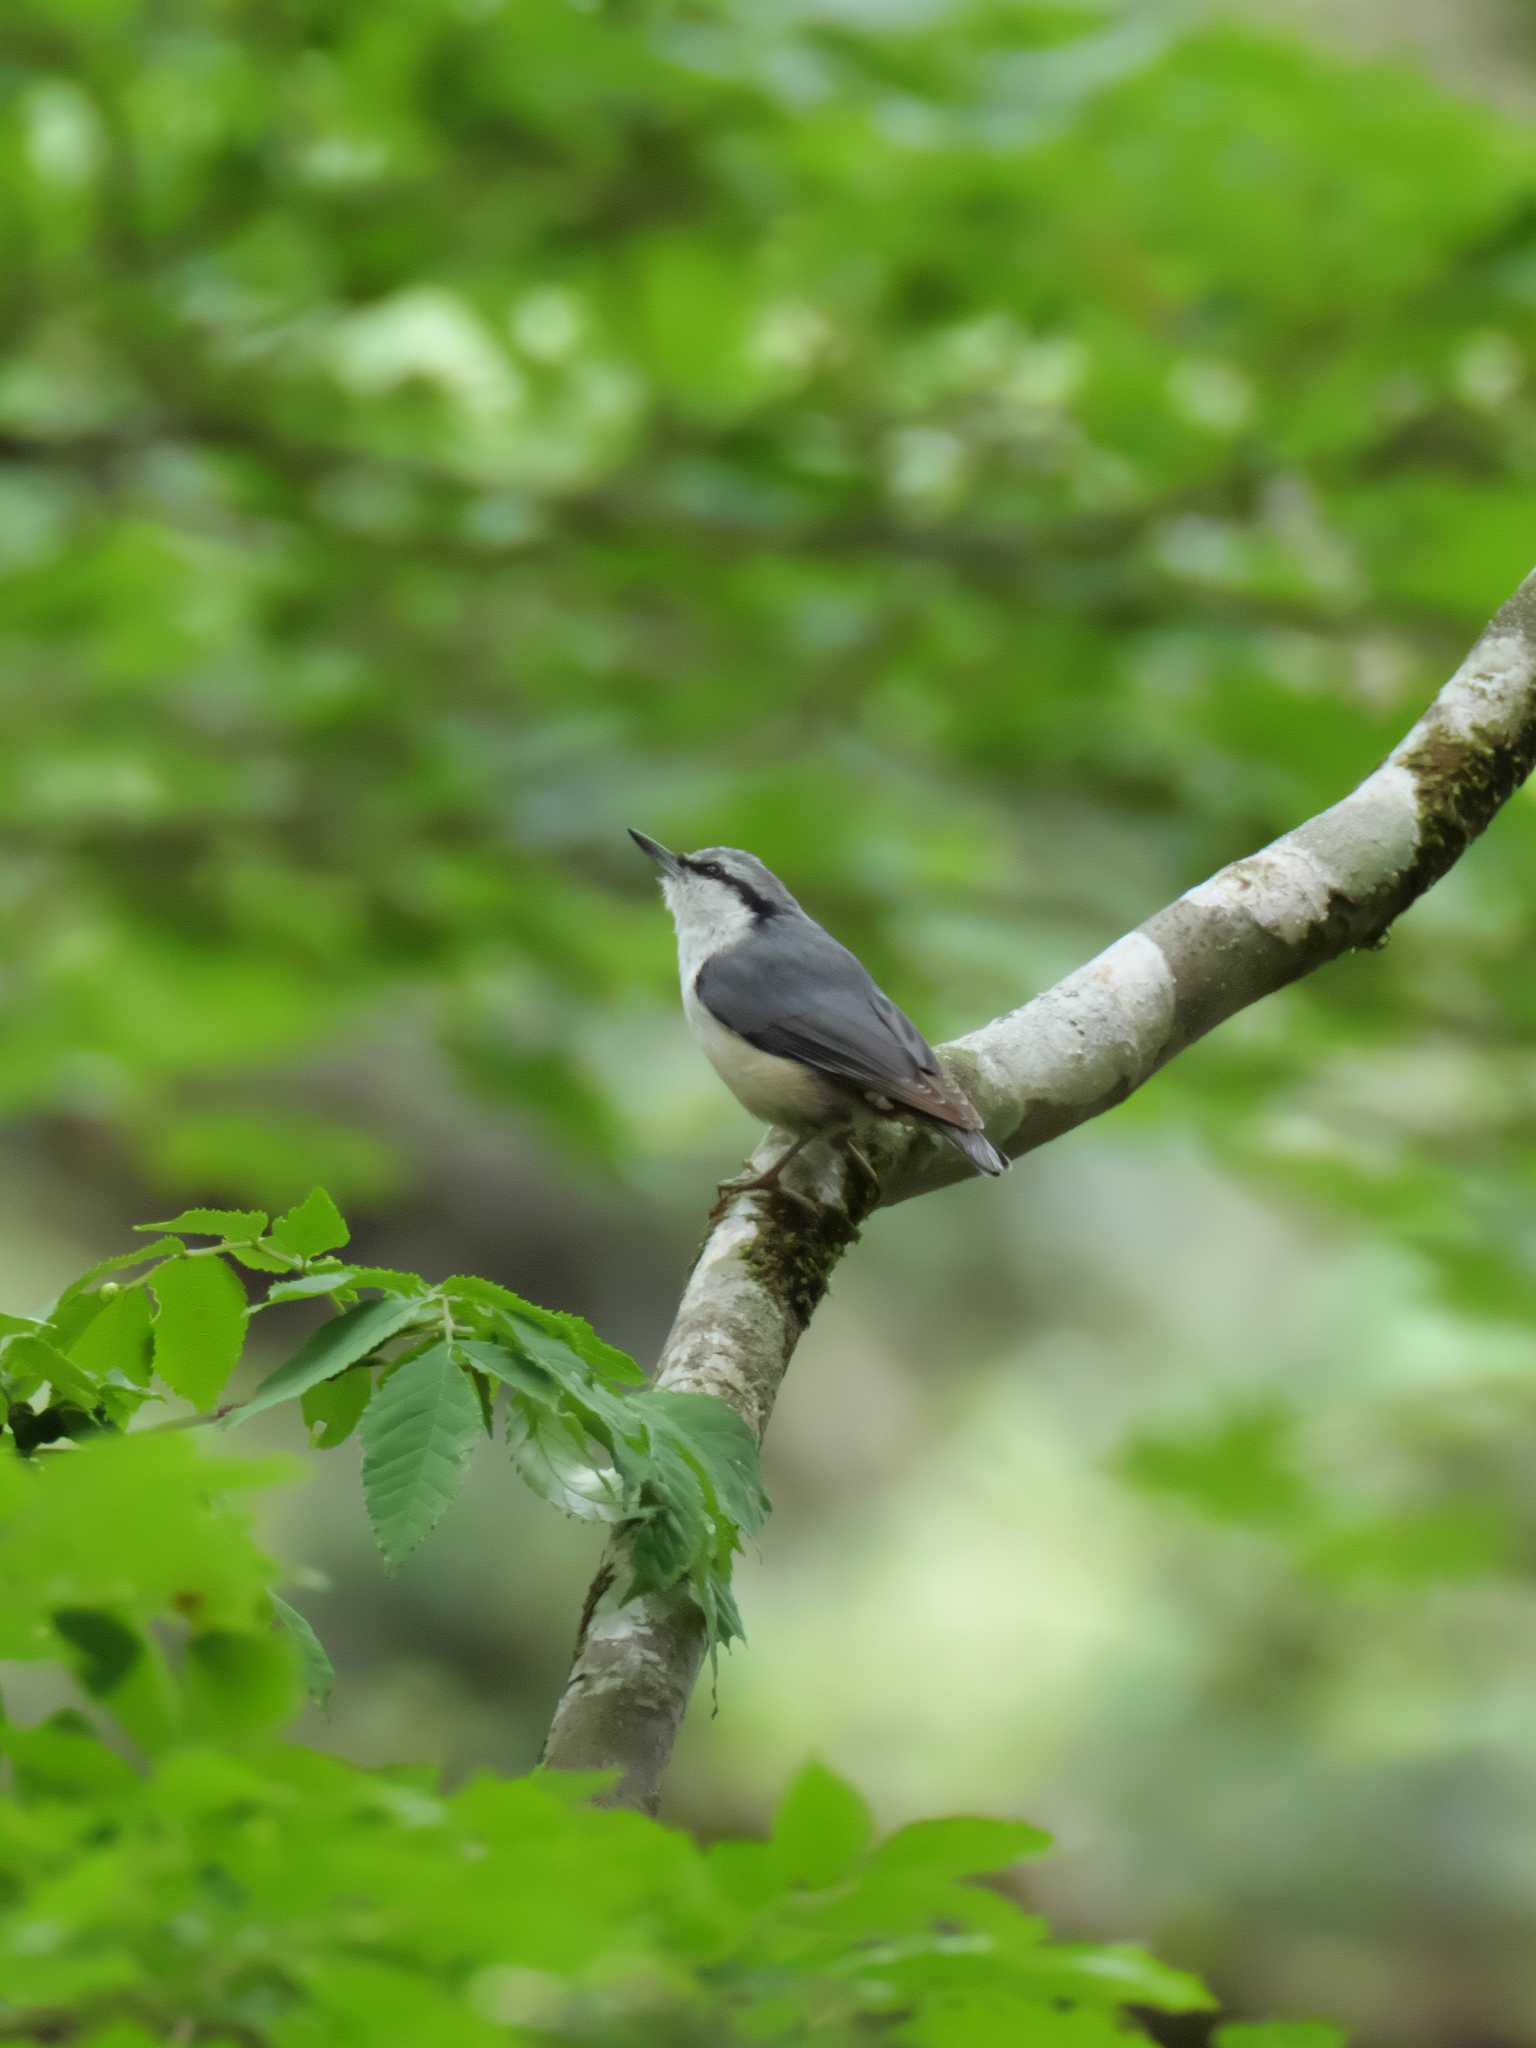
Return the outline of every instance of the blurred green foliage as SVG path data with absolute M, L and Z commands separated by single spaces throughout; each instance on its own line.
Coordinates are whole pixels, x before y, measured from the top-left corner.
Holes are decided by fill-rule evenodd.
M 334 1674 L 311 1628 L 274 1590 L 281 1569 L 255 1543 L 246 1500 L 292 1473 L 285 1465 L 199 1456 L 186 1435 L 143 1433 L 51 1448 L 0 1446 L 0 1658 L 59 1666 L 75 1696 L 32 1726 L 0 1722 L 0 2025 L 7 2038 L 129 2048 L 165 2041 L 358 2044 L 691 2043 L 866 2039 L 873 2024 L 886 2039 L 940 2048 L 1029 2036 L 1065 2048 L 1105 2048 L 1123 2038 L 1126 2006 L 1188 2011 L 1211 2005 L 1202 1983 L 1132 1947 L 1059 1943 L 1014 1900 L 964 1880 L 1041 1852 L 1049 1838 L 1028 1825 L 973 1819 L 915 1823 L 875 1847 L 871 1814 L 852 1786 L 812 1764 L 786 1793 L 769 1842 L 719 1841 L 707 1851 L 650 1819 L 585 1806 L 602 1778 L 478 1779 L 445 1798 L 431 1770 L 366 1773 L 273 1738 L 296 1708 L 300 1682 L 328 1692 Z M 117 1305 L 145 1299 L 87 1279 L 71 1300 L 88 1302 L 103 1372 L 134 1385 L 139 1346 Z M 166 1275 L 234 1274 L 221 1256 L 175 1253 L 152 1273 L 162 1330 L 179 1314 Z M 247 1248 L 267 1219 L 200 1214 L 192 1224 L 236 1231 Z M 288 1218 L 258 1244 L 334 1235 Z M 408 1362 L 386 1378 L 373 1414 L 414 1369 Z M 0 1359 L 43 1340 L 14 1330 Z
M 623 826 L 759 851 L 938 1037 L 1019 1002 L 1191 883 L 1340 795 L 1396 740 L 1527 565 L 1536 450 L 1536 139 L 1402 68 L 1363 67 L 1162 6 L 964 4 L 906 11 L 716 0 L 199 0 L 11 0 L 0 22 L 0 897 L 6 929 L 0 1100 L 36 1167 L 114 1203 L 296 1202 L 317 1180 L 452 1263 L 488 1264 L 511 1240 L 564 1300 L 553 1187 L 704 1190 L 734 1128 L 708 1077 L 684 1082 L 668 937 Z M 1366 1917 L 1360 1871 L 1439 1871 L 1491 1943 L 1530 1929 L 1530 1879 L 1507 1839 L 1479 1854 L 1531 1795 L 1526 1766 L 1484 1762 L 1530 1714 L 1515 1648 L 1530 1571 L 1536 1407 L 1520 1360 L 1536 1301 L 1535 812 L 1523 797 L 1375 957 L 1346 963 L 1235 1021 L 1116 1114 L 1127 1145 L 1184 1134 L 1329 1243 L 1377 1240 L 1371 1302 L 1335 1300 L 1334 1400 L 1305 1360 L 1267 1360 L 1270 1386 L 1173 1385 L 1168 1412 L 1104 1444 L 1104 1465 L 1215 1532 L 1190 1581 L 1205 1719 L 1138 1687 L 1095 1766 L 1166 1872 L 1175 1831 L 1246 1887 L 1232 1966 L 1288 1880 L 1317 1916 Z M 1272 1863 L 1223 1841 L 1225 1795 L 1237 1783 L 1285 1786 Z M 314 1388 L 305 1415 L 320 1442 L 341 1441 L 359 1418 Z M 1444 1582 L 1480 1586 L 1489 1636 L 1434 1603 Z M 975 1291 L 912 1257 L 903 1300 Z M 507 1141 L 533 1134 L 532 1157 L 507 1215 Z M 107 1335 L 147 1370 L 134 1308 Z M 110 1669 L 114 1640 L 85 1628 L 75 1651 Z M 1373 1760 L 1346 1790 L 1331 1741 Z M 1415 1315 L 1417 1368 L 1392 1367 Z
M 362 1038 L 407 1004 L 459 1078 L 616 1165 L 642 1137 L 592 1023 L 668 977 L 623 822 L 762 850 L 946 1027 L 1015 997 L 1181 887 L 1338 794 L 1371 765 L 1526 564 L 1536 416 L 1524 369 L 1536 294 L 1536 148 L 1514 125 L 1400 72 L 1350 69 L 1228 26 L 1180 32 L 1156 11 L 976 4 L 923 23 L 725 6 L 111 4 L 18 0 L 0 27 L 0 509 L 3 802 L 13 966 L 0 1057 L 9 1108 L 91 1119 L 176 1192 L 293 1195 L 257 1109 L 263 1078 Z M 1238 1049 L 1242 1139 L 1266 1149 L 1266 1099 L 1409 1022 L 1452 1047 L 1536 1008 L 1525 954 L 1535 830 L 1523 804 L 1406 956 L 1296 998 L 1284 1073 Z M 365 1198 L 410 1178 L 409 1138 L 314 1106 L 291 1140 L 309 1173 Z

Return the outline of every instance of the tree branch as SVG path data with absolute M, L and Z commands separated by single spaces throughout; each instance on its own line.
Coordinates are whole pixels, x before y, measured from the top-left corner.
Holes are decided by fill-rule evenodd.
M 1235 1012 L 1354 948 L 1378 946 L 1393 920 L 1451 867 L 1536 765 L 1536 571 L 1504 605 L 1425 715 L 1375 771 L 1341 802 L 1188 892 L 1044 994 L 943 1049 L 945 1059 L 982 1111 L 991 1140 L 1016 1158 L 1118 1104 L 1172 1058 Z M 830 1145 L 810 1147 L 790 1172 L 814 1212 L 776 1192 L 738 1197 L 703 1247 L 658 1364 L 658 1385 L 720 1395 L 762 1436 L 791 1355 L 870 1203 L 864 1182 Z M 685 1594 L 623 1602 L 622 1536 L 605 1561 L 587 1605 L 572 1671 L 554 1717 L 544 1761 L 557 1769 L 618 1768 L 614 1802 L 654 1812 L 663 1774 L 704 1653 L 702 1621 Z M 964 1161 L 935 1135 L 888 1123 L 871 1148 L 887 1205 L 968 1177 Z M 775 1137 L 758 1152 L 765 1164 L 781 1149 Z

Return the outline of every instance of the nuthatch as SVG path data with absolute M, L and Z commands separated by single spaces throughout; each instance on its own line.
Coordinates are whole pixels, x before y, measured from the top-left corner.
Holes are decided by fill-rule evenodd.
M 721 1078 L 751 1115 L 796 1134 L 791 1146 L 764 1174 L 722 1184 L 721 1194 L 776 1187 L 783 1169 L 818 1132 L 843 1126 L 851 1155 L 876 1179 L 852 1135 L 861 1112 L 927 1123 L 961 1152 L 980 1173 L 1001 1174 L 1009 1162 L 989 1143 L 974 1105 L 940 1066 L 932 1049 L 902 1010 L 878 987 L 860 961 L 805 912 L 783 883 L 754 855 L 737 849 L 712 848 L 681 856 L 631 828 L 631 836 L 656 865 L 677 932 L 683 1007 L 694 1036 Z

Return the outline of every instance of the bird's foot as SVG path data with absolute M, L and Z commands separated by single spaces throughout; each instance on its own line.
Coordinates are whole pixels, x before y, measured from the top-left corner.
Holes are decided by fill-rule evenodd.
M 877 1199 L 882 1191 L 882 1183 L 878 1173 L 850 1131 L 843 1137 L 842 1146 L 848 1156 L 861 1170 Z
M 739 1176 L 720 1182 L 717 1187 L 717 1198 L 709 1214 L 709 1221 L 717 1222 L 732 1199 L 739 1194 L 757 1191 L 776 1191 L 803 1207 L 812 1214 L 816 1214 L 816 1205 L 810 1198 L 782 1184 L 780 1177 L 784 1169 L 797 1155 L 809 1138 L 809 1133 L 794 1144 L 770 1167 L 760 1174 Z

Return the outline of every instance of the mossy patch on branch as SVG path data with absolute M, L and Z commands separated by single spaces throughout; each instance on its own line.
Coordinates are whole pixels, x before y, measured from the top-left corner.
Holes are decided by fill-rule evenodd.
M 768 1190 L 759 1198 L 766 1212 L 762 1226 L 742 1253 L 742 1262 L 801 1328 L 808 1324 L 827 1288 L 832 1271 L 845 1251 L 858 1239 L 862 1212 L 852 1211 L 859 1194 L 850 1183 L 844 1194 L 850 1208 L 831 1206 L 811 1208 L 779 1189 Z M 870 1191 L 862 1186 L 863 1176 L 850 1164 L 849 1171 L 860 1184 L 866 1202 Z
M 1414 776 L 1420 795 L 1420 844 L 1407 876 L 1407 900 L 1411 901 L 1444 875 L 1536 766 L 1536 719 L 1509 734 L 1482 727 L 1461 734 L 1434 724 L 1415 745 L 1397 759 Z

